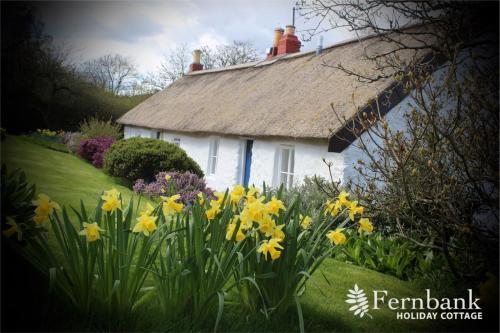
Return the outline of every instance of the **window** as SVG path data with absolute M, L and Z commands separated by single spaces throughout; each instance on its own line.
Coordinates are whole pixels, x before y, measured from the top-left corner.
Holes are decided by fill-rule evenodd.
M 285 188 L 289 188 L 293 186 L 294 166 L 294 147 L 290 146 L 281 146 L 279 150 L 278 163 L 278 167 L 277 169 L 279 184 L 284 184 Z
M 158 131 L 156 133 L 156 139 L 160 139 L 161 133 L 162 132 Z
M 209 154 L 208 169 L 208 174 L 215 174 L 217 165 L 218 158 L 219 142 L 219 138 L 212 138 L 210 142 Z
M 180 146 L 180 138 L 174 138 L 173 140 L 173 144 L 177 146 Z

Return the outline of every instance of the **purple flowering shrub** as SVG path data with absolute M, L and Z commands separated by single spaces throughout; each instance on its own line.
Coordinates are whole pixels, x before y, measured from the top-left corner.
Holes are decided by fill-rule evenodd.
M 181 196 L 181 201 L 185 204 L 192 204 L 197 198 L 198 193 L 203 193 L 208 198 L 214 198 L 212 189 L 208 188 L 204 179 L 195 174 L 188 171 L 184 172 L 172 172 L 160 172 L 155 177 L 155 182 L 147 183 L 142 179 L 138 179 L 133 186 L 133 192 L 150 197 L 167 196 L 178 194 Z M 166 180 L 166 176 L 170 176 L 170 180 Z
M 95 167 L 100 168 L 102 167 L 103 163 L 104 154 L 116 140 L 114 137 L 106 136 L 102 136 L 100 137 L 96 137 L 91 139 L 83 140 L 80 142 L 78 150 L 78 155 L 84 159 L 92 163 Z

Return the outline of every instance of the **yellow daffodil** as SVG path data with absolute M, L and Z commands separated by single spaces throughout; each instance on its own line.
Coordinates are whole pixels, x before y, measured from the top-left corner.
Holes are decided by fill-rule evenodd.
M 246 199 L 248 203 L 252 203 L 254 201 L 258 198 L 259 198 L 261 191 L 260 189 L 252 185 L 248 190 L 247 192 Z
M 299 217 L 301 222 L 300 223 L 301 226 L 304 230 L 309 229 L 312 223 L 312 218 L 308 216 L 303 216 L 301 213 Z
M 262 219 L 258 222 L 259 224 L 259 231 L 265 235 L 267 237 L 269 237 L 273 235 L 275 227 L 276 227 L 275 221 L 272 219 L 270 215 L 266 214 L 265 214 Z
M 207 218 L 209 221 L 213 220 L 216 216 L 221 210 L 218 201 L 214 200 L 211 200 L 210 209 L 207 210 L 206 213 Z
M 285 249 L 278 243 L 282 240 L 276 238 L 272 238 L 269 240 L 264 240 L 260 246 L 257 250 L 258 253 L 263 253 L 265 257 L 266 261 L 267 260 L 267 256 L 268 252 L 270 254 L 273 261 L 277 259 L 281 256 L 281 251 L 277 250 L 280 249 Z
M 266 207 L 269 213 L 273 215 L 278 216 L 279 214 L 279 210 L 286 210 L 286 209 L 282 201 L 277 199 L 274 195 L 271 200 L 266 205 Z
M 198 199 L 198 203 L 201 205 L 203 205 L 205 201 L 204 197 L 202 192 L 199 192 L 197 195 Z
M 364 207 L 360 206 L 357 205 L 357 201 L 354 201 L 350 203 L 349 210 L 349 217 L 351 221 L 354 221 L 354 218 L 356 214 L 362 214 L 364 211 Z
M 41 224 L 48 220 L 48 215 L 35 215 L 33 218 L 33 220 L 35 223 L 40 225 Z
M 140 216 L 145 215 L 149 215 L 153 214 L 153 213 L 155 209 L 156 208 L 149 203 L 147 203 L 146 206 L 146 208 L 139 214 Z
M 171 176 L 167 174 L 168 175 L 164 175 L 166 176 L 164 177 L 166 182 L 168 182 L 171 178 Z
M 97 241 L 100 237 L 100 232 L 103 232 L 104 230 L 100 228 L 96 222 L 92 223 L 89 223 L 83 222 L 83 230 L 79 231 L 79 235 L 86 236 L 87 243 L 88 242 L 92 242 Z
M 283 224 L 275 227 L 273 232 L 272 237 L 281 240 L 279 241 L 283 241 L 285 238 L 285 234 L 283 230 L 282 230 L 285 226 L 285 224 Z
M 236 204 L 238 203 L 245 194 L 245 189 L 244 187 L 240 185 L 236 185 L 233 189 L 230 194 L 230 199 L 231 203 Z
M 349 195 L 349 193 L 345 191 L 341 191 L 338 197 L 339 204 L 345 207 L 348 207 L 350 203 L 350 202 L 347 198 Z
M 372 233 L 374 228 L 368 218 L 361 218 L 359 221 L 359 226 L 358 231 L 360 232 L 364 231 L 368 233 Z
M 226 237 L 227 240 L 231 240 L 233 236 L 237 225 L 236 222 L 232 222 L 230 223 L 229 223 L 227 228 Z M 235 240 L 239 242 L 240 241 L 242 241 L 246 237 L 241 228 L 241 225 L 240 227 L 236 233 Z
M 21 241 L 22 239 L 22 230 L 12 218 L 8 217 L 7 216 L 7 220 L 6 224 L 9 225 L 10 225 L 10 227 L 2 232 L 3 235 L 7 237 L 11 237 L 13 234 L 17 233 L 17 237 L 18 241 Z
M 264 203 L 263 204 L 264 197 L 258 197 L 260 198 L 256 198 L 253 202 L 247 204 L 244 209 L 248 211 L 248 216 L 252 221 L 259 222 L 263 220 L 264 215 L 266 211 L 266 207 Z
M 136 233 L 141 232 L 145 235 L 148 236 L 154 231 L 157 229 L 156 223 L 155 222 L 157 218 L 156 216 L 144 215 L 141 216 L 137 218 L 138 224 L 137 222 L 132 231 L 132 232 Z
M 120 195 L 120 192 L 114 188 L 110 189 L 112 190 L 104 191 L 102 198 L 103 200 L 107 200 L 109 198 L 114 198 L 118 199 Z
M 334 231 L 329 231 L 326 235 L 329 240 L 336 245 L 340 245 L 345 244 L 347 240 L 345 235 L 342 232 L 343 229 L 337 229 Z
M 50 199 L 46 194 L 40 193 L 37 200 L 32 201 L 32 204 L 36 206 L 35 211 L 36 216 L 32 219 L 38 224 L 40 224 L 48 220 L 48 216 L 55 210 L 53 209 L 61 210 L 60 206 L 55 202 Z
M 101 197 L 104 202 L 101 209 L 107 212 L 111 212 L 117 209 L 120 205 L 119 196 L 120 196 L 120 192 L 113 188 L 113 189 L 104 192 L 104 195 Z
M 334 201 L 336 202 L 332 202 L 329 200 L 326 202 L 325 215 L 328 214 L 328 213 L 334 217 L 338 215 L 342 207 L 342 206 L 339 200 Z
M 181 198 L 182 197 L 178 194 L 169 197 L 165 197 L 161 196 L 160 198 L 162 199 L 163 203 L 162 208 L 164 216 L 167 217 L 175 214 L 181 212 L 184 206 L 182 203 L 175 202 Z
M 218 199 L 214 200 L 219 204 L 220 207 L 222 205 L 224 200 L 225 194 L 226 193 L 220 192 L 214 192 L 214 196 Z
M 244 209 L 240 214 L 239 216 L 236 216 L 240 219 L 241 223 L 241 228 L 245 230 L 252 228 L 253 224 L 253 220 L 250 217 L 247 209 Z

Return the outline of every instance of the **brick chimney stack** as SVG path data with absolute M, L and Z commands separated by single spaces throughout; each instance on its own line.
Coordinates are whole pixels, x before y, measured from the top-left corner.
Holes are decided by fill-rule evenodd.
M 300 51 L 301 43 L 295 34 L 295 27 L 292 25 L 287 25 L 285 31 L 284 35 L 279 39 L 278 46 L 277 55 L 284 54 L 295 53 Z
M 201 50 L 197 49 L 198 50 L 194 50 L 192 56 L 192 62 L 189 66 L 189 73 L 201 70 L 203 70 L 203 66 L 201 63 Z
M 272 47 L 269 50 L 267 54 L 267 59 L 271 59 L 273 57 L 277 55 L 279 41 L 283 35 L 284 31 L 282 28 L 278 27 L 274 29 L 274 35 Z

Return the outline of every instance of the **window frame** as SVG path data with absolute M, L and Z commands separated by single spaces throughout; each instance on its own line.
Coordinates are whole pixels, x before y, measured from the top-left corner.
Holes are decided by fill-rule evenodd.
M 292 188 L 295 174 L 295 146 L 291 145 L 280 145 L 278 149 L 278 161 L 276 170 L 277 178 L 277 185 L 280 186 L 283 184 L 286 189 Z M 288 159 L 286 169 L 286 171 L 283 170 L 283 152 L 288 149 Z M 285 181 L 283 183 L 282 179 L 283 175 L 285 177 Z
M 214 175 L 216 174 L 220 150 L 219 152 L 220 146 L 220 137 L 210 137 L 209 152 L 207 170 L 207 175 Z
M 172 144 L 176 145 L 176 146 L 180 147 L 181 139 L 178 137 L 174 137 L 172 140 Z

